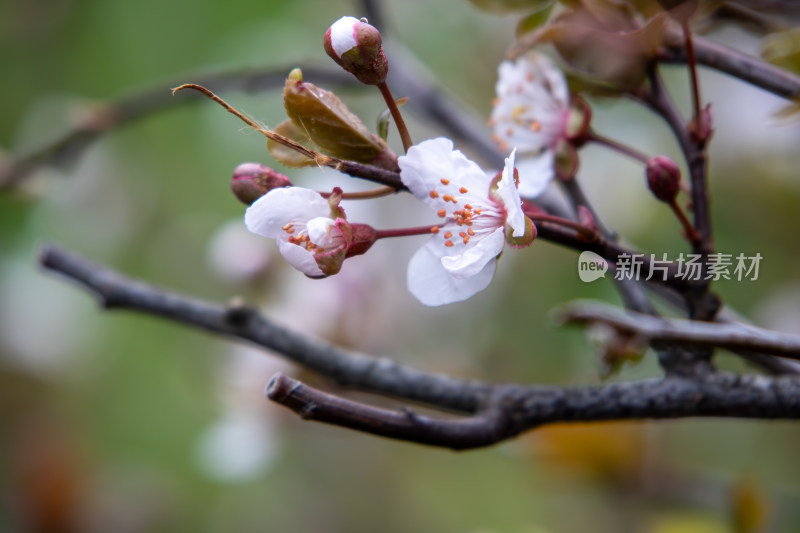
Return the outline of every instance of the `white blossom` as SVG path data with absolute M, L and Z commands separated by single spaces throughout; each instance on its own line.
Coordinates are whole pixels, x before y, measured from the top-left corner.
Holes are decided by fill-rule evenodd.
M 398 158 L 402 181 L 416 197 L 434 209 L 442 222 L 432 228 L 433 236 L 413 257 L 409 265 L 407 281 L 410 292 L 424 304 L 434 306 L 465 300 L 488 286 L 494 274 L 497 256 L 501 253 L 507 238 L 515 245 L 528 245 L 533 239 L 532 224 L 522 211 L 521 202 L 514 179 L 514 152 L 506 159 L 505 168 L 497 178 L 491 179 L 480 167 L 454 148 L 452 142 L 445 138 L 437 138 L 412 146 L 406 155 Z

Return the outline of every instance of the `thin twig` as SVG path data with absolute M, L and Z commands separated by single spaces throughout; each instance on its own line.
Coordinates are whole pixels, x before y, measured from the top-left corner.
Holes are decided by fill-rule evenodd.
M 590 130 L 586 134 L 586 140 L 604 146 L 642 163 L 647 164 L 650 159 L 650 157 L 639 151 L 629 146 L 599 134 L 594 131 Z
M 684 38 L 684 43 L 686 54 L 686 62 L 689 70 L 691 82 L 691 88 L 693 115 L 693 120 L 699 123 L 701 119 L 701 99 L 700 86 L 697 71 L 697 61 L 693 41 L 692 32 L 688 20 L 682 20 L 681 25 L 682 31 Z
M 712 228 L 708 195 L 707 176 L 707 160 L 705 150 L 694 142 L 688 132 L 686 124 L 669 96 L 657 71 L 653 69 L 650 73 L 650 91 L 640 99 L 664 119 L 672 130 L 685 157 L 689 170 L 691 185 L 692 208 L 694 216 L 694 226 L 701 238 L 693 247 L 695 253 L 705 256 L 712 252 Z
M 579 251 L 589 251 L 594 252 L 613 264 L 617 263 L 621 257 L 635 257 L 637 261 L 641 263 L 641 272 L 655 272 L 652 262 L 651 257 L 643 253 L 629 249 L 601 236 L 596 236 L 594 240 L 586 241 L 577 231 L 549 222 L 537 222 L 537 237 Z M 654 281 L 668 287 L 682 292 L 693 290 L 696 285 L 705 282 L 686 279 L 680 275 L 678 262 L 670 262 L 666 267 L 666 274 L 660 278 L 654 278 Z
M 318 390 L 278 372 L 270 381 L 265 390 L 268 398 L 292 410 L 306 420 L 321 422 L 388 438 L 460 450 L 487 446 L 510 437 L 506 429 L 506 417 L 501 409 L 494 408 L 470 417 L 443 419 L 437 419 L 415 413 L 411 409 L 393 410 L 376 407 L 344 398 Z
M 568 323 L 600 323 L 608 325 L 622 333 L 638 335 L 654 343 L 665 343 L 681 346 L 724 348 L 730 350 L 743 350 L 800 360 L 800 336 L 772 331 L 741 323 L 713 323 L 655 317 L 630 311 L 624 311 L 617 307 L 606 304 L 583 302 L 569 305 L 559 313 L 562 320 Z
M 169 108 L 200 100 L 200 94 L 189 98 L 172 98 L 167 87 L 179 86 L 180 80 L 171 83 L 165 83 L 110 101 L 94 105 L 90 119 L 75 125 L 51 141 L 25 154 L 15 157 L 0 175 L 0 191 L 10 188 L 20 183 L 32 172 L 41 166 L 66 164 L 78 158 L 92 143 L 103 135 L 133 122 Z M 269 67 L 257 69 L 239 69 L 208 74 L 199 73 L 187 76 L 205 86 L 213 87 L 216 91 L 230 91 L 253 92 L 282 87 L 291 67 Z M 333 86 L 342 87 L 353 87 L 358 83 L 348 74 L 340 69 L 306 66 L 303 71 L 308 77 Z
M 694 36 L 694 51 L 698 63 L 727 74 L 768 91 L 778 96 L 788 99 L 797 99 L 800 95 L 800 76 L 783 70 L 755 57 L 750 56 L 739 51 L 711 41 L 701 37 Z M 670 43 L 660 61 L 668 63 L 683 63 L 687 61 L 687 54 L 682 40 L 678 35 Z

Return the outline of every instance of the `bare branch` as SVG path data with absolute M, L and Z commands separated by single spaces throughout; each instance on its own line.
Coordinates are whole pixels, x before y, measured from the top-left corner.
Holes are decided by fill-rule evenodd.
M 647 380 L 590 387 L 561 388 L 557 387 L 510 385 L 495 385 L 488 409 L 470 418 L 436 419 L 416 414 L 409 409 L 393 410 L 377 408 L 322 392 L 279 374 L 273 377 L 267 388 L 268 397 L 298 413 L 302 418 L 326 423 L 385 437 L 460 450 L 472 449 L 494 444 L 549 423 L 653 419 L 670 419 L 694 416 L 718 416 L 767 419 L 796 419 L 800 417 L 800 379 L 787 377 L 743 376 L 715 372 L 698 378 L 674 376 L 661 380 Z
M 188 75 L 179 80 L 163 84 L 95 106 L 97 110 L 91 119 L 76 125 L 50 142 L 26 154 L 13 159 L 0 175 L 0 191 L 14 186 L 23 180 L 38 167 L 46 165 L 61 165 L 77 159 L 90 144 L 110 131 L 169 108 L 200 100 L 200 94 L 187 98 L 173 98 L 169 89 L 178 85 L 188 77 L 217 91 L 232 91 L 253 92 L 283 87 L 287 73 L 293 67 L 270 67 L 260 69 L 235 70 L 217 73 Z M 303 71 L 308 77 L 335 86 L 357 86 L 356 81 L 348 74 L 340 69 L 306 66 Z
M 436 419 L 415 413 L 409 409 L 393 410 L 379 408 L 350 400 L 320 391 L 279 373 L 270 380 L 265 392 L 269 398 L 299 414 L 303 419 L 326 423 L 389 438 L 461 450 L 486 446 L 508 438 L 507 418 L 502 410 L 496 408 L 485 411 L 472 417 L 445 419 Z
M 281 354 L 288 359 L 306 367 L 342 385 L 393 396 L 463 412 L 475 412 L 492 387 L 484 383 L 458 379 L 443 375 L 423 372 L 396 363 L 390 360 L 347 351 L 289 330 L 262 316 L 256 309 L 239 304 L 221 306 L 163 291 L 150 285 L 127 278 L 108 268 L 93 263 L 77 255 L 54 246 L 47 246 L 42 251 L 40 261 L 45 268 L 62 274 L 82 285 L 96 296 L 105 309 L 126 309 L 163 317 L 181 323 L 226 336 L 248 341 Z
M 713 323 L 655 317 L 649 315 L 631 311 L 624 311 L 611 305 L 589 302 L 583 302 L 567 306 L 559 315 L 566 323 L 599 323 L 606 324 L 623 333 L 639 335 L 653 343 L 664 343 L 681 346 L 712 347 L 755 352 L 793 359 L 800 359 L 800 336 L 767 330 L 743 323 Z
M 79 283 L 96 295 L 107 309 L 126 309 L 162 317 L 226 336 L 248 341 L 272 350 L 343 385 L 440 407 L 480 415 L 451 421 L 419 418 L 413 423 L 408 412 L 397 414 L 360 405 L 355 413 L 349 413 L 350 403 L 334 402 L 334 406 L 322 410 L 324 421 L 365 430 L 387 418 L 394 428 L 371 431 L 382 435 L 420 442 L 459 449 L 490 445 L 546 423 L 570 421 L 660 419 L 696 416 L 719 416 L 770 419 L 800 419 L 800 377 L 741 376 L 721 373 L 698 374 L 693 377 L 670 375 L 665 379 L 569 388 L 547 386 L 495 385 L 424 372 L 383 359 L 346 351 L 288 330 L 261 316 L 255 309 L 241 305 L 224 307 L 166 292 L 133 280 L 51 245 L 43 250 L 41 262 L 46 268 L 58 272 Z M 306 413 L 313 402 L 324 398 L 313 393 L 305 396 L 282 396 L 285 402 Z M 283 380 L 272 387 L 273 395 L 280 398 L 287 382 Z M 364 427 L 355 427 L 358 413 L 372 415 L 374 420 L 357 422 Z
M 696 58 L 699 63 L 742 80 L 784 98 L 793 99 L 800 97 L 800 78 L 796 75 L 778 68 L 758 58 L 753 57 L 736 50 L 700 37 L 695 36 L 694 41 Z M 660 59 L 664 62 L 673 63 L 686 62 L 686 50 L 679 38 L 666 48 L 666 54 Z

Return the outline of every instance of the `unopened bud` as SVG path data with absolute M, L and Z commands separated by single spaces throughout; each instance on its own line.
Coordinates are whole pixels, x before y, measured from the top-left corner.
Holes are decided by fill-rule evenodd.
M 242 163 L 235 168 L 231 184 L 231 188 L 235 196 L 246 205 L 250 205 L 262 196 L 273 189 L 291 186 L 292 184 L 288 177 L 278 172 L 271 168 L 258 163 Z
M 363 83 L 370 85 L 378 85 L 384 82 L 388 71 L 388 62 L 383 52 L 380 32 L 374 27 L 368 24 L 364 18 L 360 20 L 353 17 L 346 16 L 339 19 L 328 29 L 324 37 L 324 47 L 328 55 L 338 64 L 353 75 Z
M 656 156 L 649 160 L 646 167 L 646 175 L 649 188 L 658 199 L 668 203 L 673 203 L 680 189 L 681 172 L 677 164 L 668 157 L 664 156 Z

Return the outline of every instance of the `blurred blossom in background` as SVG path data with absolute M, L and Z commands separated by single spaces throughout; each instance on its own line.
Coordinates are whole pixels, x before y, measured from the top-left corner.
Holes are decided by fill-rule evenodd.
M 263 139 L 210 102 L 194 100 L 148 116 L 103 137 L 69 166 L 40 171 L 18 192 L 0 195 L 0 531 L 289 531 L 654 532 L 794 531 L 800 523 L 800 464 L 797 460 L 798 424 L 726 420 L 560 426 L 538 430 L 500 447 L 459 454 L 389 441 L 303 421 L 264 398 L 264 386 L 278 370 L 320 385 L 318 378 L 270 353 L 147 316 L 99 309 L 87 294 L 38 269 L 35 255 L 44 242 L 56 242 L 148 283 L 222 303 L 239 296 L 285 326 L 358 350 L 462 377 L 559 385 L 597 383 L 603 367 L 583 332 L 554 326 L 549 311 L 573 297 L 618 301 L 609 283 L 581 284 L 576 276 L 577 254 L 543 242 L 502 258 L 493 286 L 469 301 L 435 309 L 421 307 L 405 289 L 407 261 L 427 237 L 379 241 L 367 255 L 348 259 L 339 275 L 311 281 L 284 263 L 273 241 L 248 233 L 242 221 L 244 208 L 228 190 L 232 169 L 245 160 L 274 165 L 299 185 L 326 191 L 343 180 L 334 171 L 281 169 L 265 150 Z M 97 109 L 98 102 L 151 87 L 168 89 L 198 72 L 272 66 L 282 72 L 308 64 L 333 66 L 320 46 L 327 25 L 356 9 L 351 2 L 229 1 L 225 3 L 13 0 L 0 4 L 0 53 L 4 60 L 0 99 L 0 160 L 39 145 Z M 716 73 L 701 73 L 717 126 L 711 152 L 712 205 L 719 251 L 763 255 L 761 278 L 749 284 L 722 281 L 719 287 L 735 310 L 766 326 L 797 333 L 800 248 L 784 244 L 796 241 L 800 200 L 800 127 L 774 116 L 782 101 Z M 517 23 L 513 16 L 488 15 L 463 1 L 385 3 L 394 34 L 480 122 L 489 119 L 497 69 Z M 647 193 L 642 166 L 593 145 L 581 152 L 580 180 L 603 218 L 631 244 L 672 253 L 684 249 L 673 218 Z M 649 154 L 679 155 L 673 140 L 648 112 L 627 101 L 592 100 L 595 129 Z M 409 197 L 343 203 L 350 220 L 386 229 L 435 216 Z M 232 104 L 272 126 L 285 119 L 278 86 L 273 92 L 221 94 Z M 376 91 L 342 90 L 338 95 L 371 126 L 384 107 Z M 634 379 L 659 373 L 651 354 L 609 379 Z M 676 67 L 664 73 L 685 111 L 689 109 L 686 71 Z M 751 52 L 759 49 L 756 38 L 737 30 L 723 32 L 719 40 Z M 443 133 L 407 114 L 416 142 Z M 722 354 L 719 363 L 739 370 L 741 364 Z M 351 179 L 351 191 L 370 186 Z M 389 144 L 402 153 L 394 131 Z

